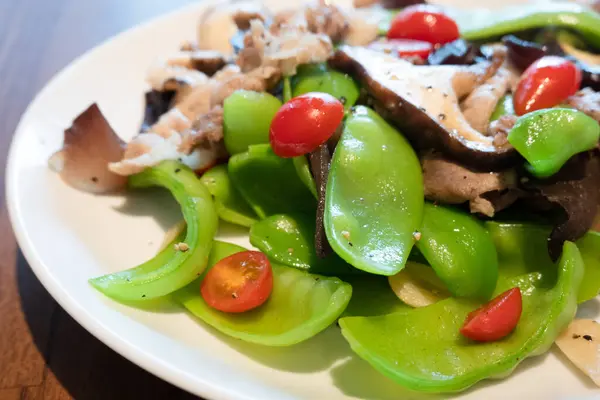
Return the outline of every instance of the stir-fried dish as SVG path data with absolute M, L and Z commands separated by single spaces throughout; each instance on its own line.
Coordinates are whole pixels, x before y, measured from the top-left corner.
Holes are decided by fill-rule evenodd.
M 94 103 L 65 132 L 63 148 L 53 155 L 49 164 L 70 186 L 97 194 L 158 186 L 168 189 L 179 204 L 185 221 L 172 232 L 168 243 L 155 257 L 134 268 L 91 279 L 91 285 L 106 296 L 127 303 L 170 296 L 201 321 L 234 338 L 269 346 L 290 346 L 310 338 L 336 322 L 353 350 L 377 370 L 409 389 L 427 392 L 458 392 L 484 379 L 508 376 L 523 359 L 547 352 L 553 343 L 583 372 L 600 384 L 600 327 L 594 320 L 574 320 L 578 304 L 594 299 L 600 291 L 600 234 L 593 229 L 600 202 L 600 15 L 585 5 L 555 2 L 495 10 L 458 10 L 410 1 L 362 1 L 349 10 L 321 0 L 274 14 L 256 2 L 238 2 L 211 8 L 200 18 L 197 38 L 149 68 L 145 117 L 139 134 L 127 143 L 122 142 Z M 254 250 L 215 240 L 219 220 L 247 227 Z

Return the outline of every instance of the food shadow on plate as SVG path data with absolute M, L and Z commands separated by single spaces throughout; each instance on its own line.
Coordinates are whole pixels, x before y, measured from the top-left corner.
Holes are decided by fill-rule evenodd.
M 274 347 L 250 343 L 225 335 L 194 317 L 190 316 L 200 325 L 197 329 L 203 329 L 239 353 L 265 366 L 282 371 L 296 373 L 313 373 L 326 370 L 338 361 L 347 358 L 351 355 L 351 350 L 341 335 L 339 328 L 333 326 L 305 341 L 292 346 L 280 347 Z
M 123 197 L 123 203 L 112 208 L 117 212 L 133 216 L 150 216 L 154 218 L 162 229 L 166 231 L 182 219 L 181 209 L 170 193 L 166 190 L 159 188 L 149 188 L 145 189 L 135 190 L 126 192 Z
M 375 400 L 394 400 L 398 399 L 409 400 L 431 400 L 452 399 L 491 386 L 502 384 L 504 380 L 485 380 L 460 393 L 454 394 L 437 394 L 421 393 L 408 390 L 385 376 L 373 368 L 370 364 L 353 354 L 347 361 L 334 367 L 330 372 L 333 382 L 345 395 L 360 398 Z M 511 376 L 515 376 L 531 368 L 535 368 L 544 362 L 548 354 L 549 353 L 524 360 L 516 369 Z

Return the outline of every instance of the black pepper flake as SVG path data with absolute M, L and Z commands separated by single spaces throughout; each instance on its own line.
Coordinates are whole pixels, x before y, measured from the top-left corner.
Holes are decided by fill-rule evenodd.
M 347 100 L 345 96 L 341 96 L 339 99 L 340 102 L 344 105 L 346 104 Z
M 583 335 L 583 338 L 588 341 L 592 341 L 594 339 L 589 335 Z
M 315 280 L 317 282 L 321 279 L 318 277 L 316 277 Z
M 464 178 L 466 181 L 467 177 L 468 176 L 463 176 L 463 180 Z
M 427 90 L 432 90 L 433 88 L 433 86 L 429 85 L 427 86 L 426 87 Z
M 419 110 L 423 112 L 426 112 L 426 109 L 423 107 L 419 107 Z
M 443 93 L 443 97 L 446 98 L 448 97 L 448 94 L 447 93 Z
M 353 247 L 353 243 L 352 242 L 348 242 L 349 246 Z
M 182 170 L 180 168 L 176 168 L 178 169 L 174 169 L 176 170 L 173 172 L 178 173 Z
M 441 112 L 438 116 L 438 117 L 440 120 L 444 120 L 446 119 L 446 115 L 442 113 Z
M 575 334 L 573 334 L 572 337 L 573 339 L 577 339 L 581 337 L 581 335 Z
M 237 293 L 232 293 L 232 298 L 237 299 L 238 297 Z
M 131 282 L 131 279 L 130 278 L 126 278 L 127 283 L 128 282 Z
M 145 298 L 147 296 L 144 294 L 143 293 L 142 298 Z
M 95 183 L 99 182 L 98 181 L 98 178 L 94 176 L 94 177 L 91 178 L 91 181 Z

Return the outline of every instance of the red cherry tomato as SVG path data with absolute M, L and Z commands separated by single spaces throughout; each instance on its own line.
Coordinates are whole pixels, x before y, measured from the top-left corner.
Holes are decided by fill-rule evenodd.
M 482 307 L 470 313 L 467 317 L 460 331 L 462 335 L 473 340 L 483 342 L 489 342 L 498 340 L 503 338 L 512 332 L 516 326 L 520 318 L 522 310 L 522 298 L 520 289 L 517 287 L 509 290 L 501 294 Z
M 221 260 L 210 269 L 203 280 L 201 286 L 202 297 L 209 306 L 223 312 L 234 313 L 241 313 L 255 308 L 261 305 L 268 299 L 273 287 L 273 280 L 272 269 L 269 261 L 263 253 L 255 251 L 244 251 L 232 255 Z
M 522 115 L 536 110 L 553 107 L 559 104 L 570 96 L 576 93 L 581 84 L 582 76 L 580 69 L 572 62 L 559 56 L 544 56 L 529 66 L 522 75 L 514 95 L 514 105 L 517 115 Z
M 406 39 L 389 39 L 389 40 L 373 42 L 368 47 L 374 50 L 396 55 L 400 57 L 406 57 L 417 56 L 423 59 L 427 59 L 429 55 L 433 50 L 433 45 L 428 42 L 418 40 Z
M 337 129 L 344 116 L 344 107 L 340 101 L 334 97 L 325 93 L 311 92 L 294 98 L 283 105 L 279 110 L 272 121 L 270 128 L 270 143 L 275 153 L 281 157 L 294 157 L 309 153 L 328 140 Z
M 451 42 L 460 37 L 458 26 L 455 21 L 442 12 L 439 8 L 431 5 L 414 5 L 405 8 L 394 17 L 387 35 L 388 39 L 411 39 L 425 41 L 434 44 L 443 44 Z

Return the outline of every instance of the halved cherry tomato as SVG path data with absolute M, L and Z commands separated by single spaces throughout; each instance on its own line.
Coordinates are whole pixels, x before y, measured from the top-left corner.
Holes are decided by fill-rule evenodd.
M 441 11 L 438 7 L 430 5 L 414 5 L 405 8 L 394 17 L 387 35 L 388 39 L 411 39 L 425 41 L 434 44 L 443 44 L 451 42 L 459 38 L 459 28 L 455 21 Z
M 485 305 L 470 313 L 467 317 L 460 331 L 462 335 L 475 341 L 486 342 L 496 341 L 503 338 L 512 332 L 516 326 L 520 318 L 522 310 L 522 298 L 520 288 L 516 287 L 509 290 L 501 294 Z
M 263 304 L 270 296 L 273 286 L 273 277 L 272 270 L 269 260 L 263 253 L 255 251 L 244 251 L 232 255 L 221 260 L 210 269 L 203 280 L 201 286 L 201 294 L 206 303 L 213 308 L 227 313 L 241 313 L 255 308 Z
M 556 56 L 544 56 L 529 66 L 522 75 L 514 95 L 514 107 L 517 115 L 523 115 L 527 113 L 541 109 L 553 107 L 559 104 L 570 96 L 576 93 L 581 84 L 582 76 L 580 69 L 572 62 L 564 58 Z
M 340 101 L 331 95 L 325 93 L 311 92 L 291 99 L 280 108 L 271 123 L 270 130 L 270 142 L 274 152 L 281 157 L 294 157 L 309 153 L 328 140 L 339 126 L 344 116 L 344 106 Z
M 433 45 L 428 42 L 418 40 L 406 39 L 388 39 L 390 40 L 377 41 L 372 43 L 368 47 L 374 50 L 396 55 L 400 57 L 406 57 L 417 56 L 423 59 L 427 59 L 429 55 L 433 50 Z

